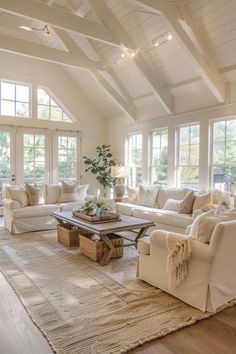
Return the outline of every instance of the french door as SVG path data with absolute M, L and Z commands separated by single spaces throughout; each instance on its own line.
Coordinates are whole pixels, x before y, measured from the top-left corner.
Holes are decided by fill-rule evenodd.
M 15 134 L 14 130 L 9 127 L 4 127 L 4 126 L 0 128 L 0 191 L 5 185 L 10 185 L 15 183 L 15 177 L 16 173 L 15 172 L 16 168 L 15 161 Z

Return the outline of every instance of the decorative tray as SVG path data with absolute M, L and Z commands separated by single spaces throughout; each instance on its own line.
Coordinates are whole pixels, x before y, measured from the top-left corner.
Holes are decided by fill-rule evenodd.
M 82 219 L 92 223 L 102 223 L 115 221 L 119 221 L 121 220 L 119 214 L 115 213 L 106 213 L 105 215 L 101 216 L 96 216 L 98 215 L 92 216 L 91 216 L 84 214 L 79 211 L 73 211 L 72 213 L 74 218 Z

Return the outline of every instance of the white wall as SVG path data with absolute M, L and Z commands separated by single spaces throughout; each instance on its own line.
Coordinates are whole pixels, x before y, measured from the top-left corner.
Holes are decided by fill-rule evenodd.
M 199 187 L 207 189 L 210 187 L 209 165 L 210 159 L 210 139 L 209 134 L 211 121 L 219 118 L 236 117 L 236 103 L 218 106 L 197 111 L 165 117 L 137 123 L 129 123 L 125 117 L 120 117 L 120 119 L 110 119 L 108 125 L 108 141 L 112 146 L 112 150 L 114 154 L 118 159 L 120 163 L 124 163 L 124 146 L 126 134 L 130 132 L 143 132 L 143 161 L 144 183 L 148 183 L 148 168 L 149 162 L 148 154 L 149 132 L 155 128 L 168 127 L 169 133 L 169 151 L 168 174 L 168 186 L 176 186 L 176 180 L 175 176 L 176 172 L 176 160 L 175 156 L 176 150 L 176 126 L 193 122 L 199 122 L 201 134 L 200 139 L 200 166 Z
M 81 156 L 93 156 L 96 146 L 106 143 L 106 137 L 105 122 L 104 118 L 100 116 L 93 104 L 86 96 L 74 80 L 66 73 L 65 69 L 61 66 L 16 55 L 2 52 L 0 55 L 0 78 L 5 79 L 25 82 L 32 84 L 33 95 L 33 99 L 36 100 L 36 85 L 48 87 L 51 92 L 55 95 L 64 106 L 67 111 L 73 116 L 74 120 L 73 124 L 37 120 L 33 111 L 33 119 L 25 119 L 5 117 L 0 117 L 0 125 L 7 125 L 54 129 L 58 129 L 80 131 L 82 140 L 81 149 Z M 80 168 L 81 168 L 82 182 L 90 184 L 90 193 L 95 193 L 98 186 L 93 175 L 84 172 L 84 165 L 81 161 Z

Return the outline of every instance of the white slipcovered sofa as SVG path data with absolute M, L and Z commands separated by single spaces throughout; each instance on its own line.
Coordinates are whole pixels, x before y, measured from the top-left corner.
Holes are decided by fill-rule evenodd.
M 51 216 L 51 213 L 55 211 L 66 211 L 74 209 L 79 209 L 84 202 L 87 194 L 88 185 L 78 186 L 77 193 L 77 200 L 64 202 L 60 202 L 60 197 L 62 193 L 62 185 L 58 184 L 47 184 L 40 187 L 41 191 L 41 200 L 39 205 L 30 205 L 26 192 L 24 187 L 8 187 L 4 190 L 2 204 L 3 202 L 4 218 L 4 227 L 12 234 L 17 234 L 34 231 L 55 229 L 57 225 L 57 222 L 55 218 Z M 16 188 L 21 194 L 18 193 L 17 200 L 15 200 L 12 191 L 12 189 L 14 193 Z
M 138 278 L 147 282 L 171 294 L 189 304 L 203 311 L 207 311 L 214 312 L 222 305 L 235 298 L 236 298 L 236 279 L 235 275 L 236 265 L 236 220 L 227 222 L 219 223 L 215 228 L 211 236 L 210 243 L 204 243 L 196 239 L 192 241 L 192 256 L 188 264 L 188 274 L 185 280 L 174 290 L 170 290 L 168 286 L 167 258 L 168 253 L 166 239 L 168 232 L 161 230 L 153 232 L 150 237 L 146 237 L 138 241 L 139 258 L 138 269 Z
M 148 233 L 149 234 L 154 230 L 160 229 L 172 232 L 185 233 L 188 226 L 192 224 L 194 219 L 194 216 L 192 212 L 187 214 L 178 212 L 175 202 L 181 202 L 192 190 L 185 188 L 166 188 L 155 186 L 150 186 L 140 185 L 138 190 L 127 187 L 128 197 L 126 197 L 124 202 L 116 202 L 118 212 L 121 214 L 149 220 L 155 223 L 155 227 L 149 228 Z M 223 202 L 229 205 L 230 201 L 229 194 L 217 190 L 210 192 L 204 194 L 208 194 L 208 203 L 215 207 Z M 198 208 L 202 208 L 196 201 L 196 208 L 193 203 L 193 209 L 196 213 Z M 207 208 L 207 205 L 203 206 Z

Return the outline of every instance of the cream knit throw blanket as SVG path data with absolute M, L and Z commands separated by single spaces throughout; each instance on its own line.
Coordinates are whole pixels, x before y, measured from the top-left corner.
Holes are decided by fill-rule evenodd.
M 168 283 L 169 289 L 173 290 L 185 279 L 188 273 L 188 260 L 190 259 L 192 250 L 191 246 L 193 237 L 184 236 L 180 236 L 179 234 L 172 233 L 168 233 L 166 240 L 167 244 L 168 254 L 167 261 Z

